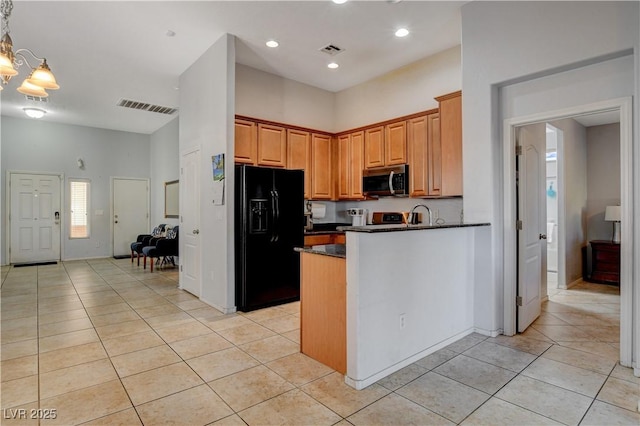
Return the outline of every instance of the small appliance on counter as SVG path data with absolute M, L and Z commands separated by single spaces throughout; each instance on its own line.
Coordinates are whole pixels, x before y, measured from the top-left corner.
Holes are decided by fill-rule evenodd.
M 372 217 L 372 224 L 376 225 L 387 224 L 407 224 L 409 217 L 409 212 L 373 212 Z M 422 213 L 414 213 L 416 216 L 416 220 L 412 223 L 422 223 Z
M 352 217 L 352 226 L 366 226 L 367 224 L 368 210 L 359 208 L 351 208 L 347 210 L 347 214 Z

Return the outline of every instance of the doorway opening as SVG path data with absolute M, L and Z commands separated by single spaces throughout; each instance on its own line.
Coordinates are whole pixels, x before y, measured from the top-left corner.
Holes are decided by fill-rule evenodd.
M 605 112 L 618 114 L 620 123 L 620 148 L 618 152 L 620 160 L 620 198 L 622 222 L 621 256 L 620 269 L 620 360 L 622 365 L 631 367 L 632 349 L 632 322 L 633 302 L 631 290 L 632 285 L 633 223 L 633 202 L 632 157 L 631 153 L 632 139 L 632 122 L 631 107 L 632 103 L 630 97 L 598 103 L 505 120 L 504 127 L 504 225 L 504 298 L 504 334 L 511 335 L 516 334 L 517 303 L 510 303 L 509 300 L 516 300 L 518 277 L 517 232 L 515 226 L 509 226 L 517 221 L 518 215 L 516 188 L 516 161 L 514 155 L 518 128 L 531 124 L 553 122 L 557 120 L 586 116 Z M 558 275 L 560 275 L 560 265 L 562 257 L 560 245 L 568 236 L 560 237 L 563 232 L 559 214 L 557 231 L 558 251 Z M 557 198 L 562 192 L 566 195 L 558 200 L 569 198 L 567 194 L 574 195 L 569 189 L 563 190 L 562 178 L 556 189 L 552 188 Z M 564 282 L 567 286 L 583 277 L 569 278 Z M 545 222 L 540 232 L 544 233 L 549 231 Z M 586 234 L 581 244 L 589 241 Z M 586 221 L 586 218 L 578 217 L 578 221 Z M 550 189 L 547 185 L 545 191 Z M 547 270 L 545 265 L 545 278 Z

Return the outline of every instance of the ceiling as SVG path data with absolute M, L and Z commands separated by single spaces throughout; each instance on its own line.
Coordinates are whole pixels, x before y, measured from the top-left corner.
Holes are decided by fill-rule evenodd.
M 0 94 L 3 116 L 25 117 L 23 107 L 35 106 L 47 110 L 45 121 L 151 134 L 176 116 L 123 108 L 116 105 L 122 98 L 169 107 L 179 107 L 179 76 L 225 33 L 236 35 L 236 61 L 240 63 L 329 91 L 337 92 L 384 74 L 392 70 L 460 44 L 460 6 L 467 2 L 447 1 L 350 1 L 341 5 L 326 0 L 292 2 L 242 1 L 100 1 L 16 1 L 9 22 L 15 49 L 28 48 L 46 58 L 61 88 L 50 92 L 46 103 L 29 100 L 15 90 L 26 74 L 25 65 Z M 330 43 L 345 50 L 333 57 L 318 50 Z M 402 25 L 412 32 L 406 38 L 396 38 L 393 32 Z M 276 39 L 281 45 L 274 49 L 264 46 L 268 39 Z M 330 70 L 326 66 L 331 60 L 340 64 L 338 69 Z M 172 38 L 166 34 L 169 30 L 176 34 Z

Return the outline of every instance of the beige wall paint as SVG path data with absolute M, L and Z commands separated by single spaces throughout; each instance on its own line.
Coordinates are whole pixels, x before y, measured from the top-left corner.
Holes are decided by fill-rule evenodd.
M 619 123 L 587 127 L 587 141 L 588 195 L 586 217 L 587 215 L 587 240 L 600 239 L 606 240 L 612 238 L 612 224 L 604 221 L 604 217 L 606 206 L 620 204 L 621 192 L 620 159 L 620 127 Z
M 334 131 L 333 115 L 335 97 L 333 93 L 265 72 L 240 64 L 236 64 L 236 83 L 235 90 L 236 114 L 325 131 Z
M 334 122 L 336 131 L 342 131 L 438 107 L 435 97 L 460 90 L 462 86 L 461 73 L 461 46 L 457 46 L 403 67 L 377 78 L 337 93 Z

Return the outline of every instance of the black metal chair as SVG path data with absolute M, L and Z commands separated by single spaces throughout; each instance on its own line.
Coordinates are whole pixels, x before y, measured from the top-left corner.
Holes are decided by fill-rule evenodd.
M 143 263 L 146 270 L 146 260 L 148 256 L 150 260 L 150 271 L 153 272 L 154 258 L 159 258 L 158 266 L 162 266 L 170 263 L 175 266 L 174 256 L 179 256 L 179 226 L 175 226 L 174 228 L 167 230 L 167 235 L 163 238 L 153 238 L 149 241 L 149 245 L 143 248 L 142 251 L 144 258 Z

